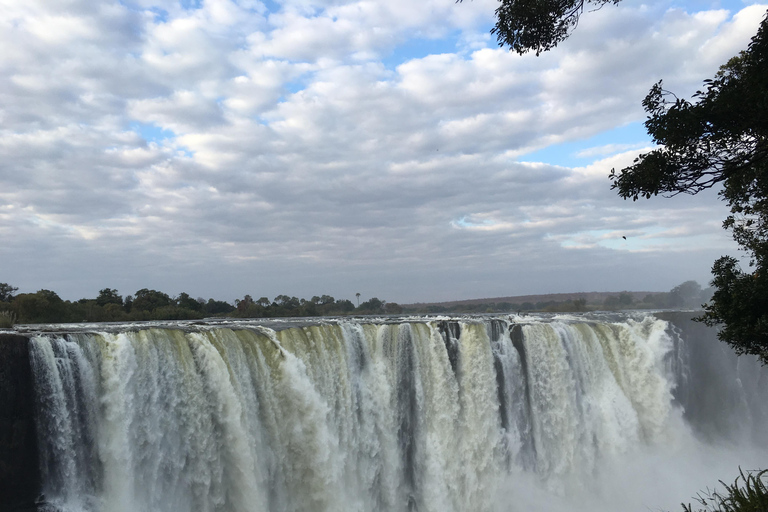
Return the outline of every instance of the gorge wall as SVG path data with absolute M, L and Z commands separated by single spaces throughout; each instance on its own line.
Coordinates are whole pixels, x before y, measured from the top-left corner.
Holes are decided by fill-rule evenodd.
M 0 333 L 0 502 L 9 510 L 34 510 L 34 503 L 40 491 L 40 486 L 36 429 L 34 419 L 34 397 L 32 376 L 29 357 L 28 338 L 20 335 Z

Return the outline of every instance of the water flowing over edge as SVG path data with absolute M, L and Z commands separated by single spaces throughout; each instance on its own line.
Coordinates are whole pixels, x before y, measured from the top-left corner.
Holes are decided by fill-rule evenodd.
M 713 453 L 700 439 L 726 443 L 726 455 L 766 439 L 766 371 L 745 361 L 733 368 L 716 367 L 719 383 L 705 390 L 716 374 L 704 375 L 680 329 L 655 318 L 590 319 L 563 317 L 551 319 L 489 318 L 326 321 L 321 324 L 286 325 L 280 330 L 249 323 L 128 329 L 113 326 L 101 332 L 44 333 L 31 337 L 30 356 L 35 385 L 41 469 L 46 501 L 62 510 L 71 511 L 449 511 L 579 510 L 575 495 L 585 503 L 584 510 L 611 510 L 612 492 L 625 486 L 620 477 L 643 479 L 643 464 L 670 464 L 664 455 L 674 450 L 688 462 Z M 723 414 L 713 415 L 698 395 L 715 392 L 729 403 Z M 623 503 L 622 511 L 658 507 L 640 495 L 637 502 Z M 719 416 L 731 417 L 731 426 L 718 424 Z

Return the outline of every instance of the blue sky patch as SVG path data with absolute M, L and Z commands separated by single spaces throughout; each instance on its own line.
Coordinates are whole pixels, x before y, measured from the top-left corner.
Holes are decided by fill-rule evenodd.
M 603 132 L 586 139 L 556 144 L 519 157 L 518 160 L 522 162 L 538 162 L 567 167 L 575 167 L 587 165 L 597 160 L 625 151 L 650 145 L 652 142 L 642 122 L 636 122 Z
M 381 60 L 387 69 L 393 70 L 399 65 L 410 60 L 422 58 L 431 55 L 456 52 L 456 42 L 460 31 L 455 31 L 445 37 L 436 39 L 422 38 L 413 38 L 396 47 L 390 55 Z
M 134 122 L 130 124 L 130 129 L 136 132 L 148 142 L 154 142 L 158 143 L 166 139 L 175 137 L 177 135 L 172 131 L 164 129 L 152 123 L 147 124 L 147 123 Z
M 488 219 L 484 219 L 479 222 L 469 219 L 468 216 L 464 216 L 453 222 L 456 226 L 462 228 L 474 228 L 484 226 L 490 226 L 494 224 L 493 220 Z
M 299 78 L 285 83 L 284 88 L 291 93 L 294 94 L 306 88 L 306 84 L 303 79 Z
M 202 0 L 181 0 L 181 4 L 184 9 L 196 9 L 200 8 L 202 4 Z
M 148 10 L 155 15 L 155 20 L 154 18 L 155 23 L 166 23 L 168 20 L 169 14 L 167 10 L 157 7 L 153 7 Z
M 279 12 L 282 8 L 281 4 L 276 1 L 270 0 L 262 0 L 262 2 L 266 8 L 269 13 L 274 13 Z

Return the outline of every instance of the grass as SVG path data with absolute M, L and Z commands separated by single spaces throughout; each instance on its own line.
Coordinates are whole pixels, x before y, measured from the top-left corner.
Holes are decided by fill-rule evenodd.
M 694 509 L 690 504 L 682 505 L 685 512 L 768 512 L 768 470 L 750 471 L 745 472 L 740 469 L 740 474 L 731 486 L 720 481 L 725 489 L 725 494 L 709 490 L 703 494 L 699 494 L 695 499 L 703 508 Z
M 16 317 L 14 312 L 8 311 L 0 311 L 0 328 L 4 328 L 9 329 L 13 327 L 16 322 Z

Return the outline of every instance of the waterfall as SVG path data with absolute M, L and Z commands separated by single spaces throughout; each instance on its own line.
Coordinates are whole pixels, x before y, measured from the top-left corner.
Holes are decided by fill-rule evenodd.
M 653 456 L 656 466 L 673 466 L 670 451 L 690 449 L 699 454 L 709 453 L 713 436 L 733 454 L 765 433 L 765 423 L 750 426 L 753 437 L 698 429 L 693 408 L 690 361 L 683 354 L 690 344 L 667 322 L 650 316 L 622 319 L 505 317 L 441 319 L 419 318 L 366 320 L 325 319 L 314 325 L 287 322 L 277 329 L 249 323 L 111 328 L 35 334 L 29 344 L 34 386 L 43 493 L 48 504 L 63 512 L 174 512 L 467 511 L 581 510 L 575 497 L 585 501 L 584 510 L 643 510 L 675 505 L 697 491 L 680 489 L 672 504 L 643 501 L 612 504 L 611 489 L 649 484 L 647 480 L 615 484 L 619 474 L 628 480 L 644 478 L 640 461 Z M 744 420 L 755 424 L 765 418 L 768 377 L 760 366 L 741 359 L 737 369 L 749 378 L 733 377 L 743 391 L 735 408 Z M 764 457 L 767 452 L 752 449 L 750 453 Z

